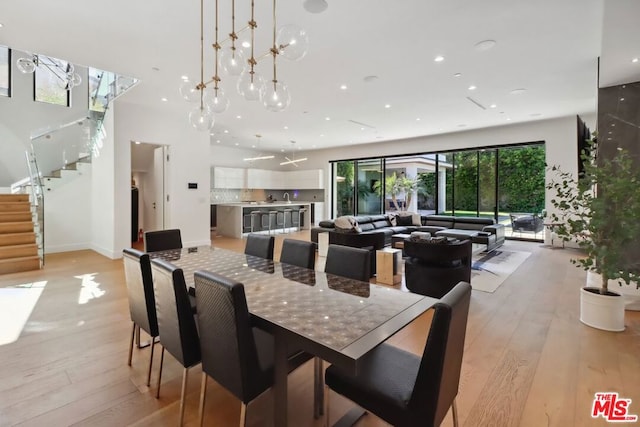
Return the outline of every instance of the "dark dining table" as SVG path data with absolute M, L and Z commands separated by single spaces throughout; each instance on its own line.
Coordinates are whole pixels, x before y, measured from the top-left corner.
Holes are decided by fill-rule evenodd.
M 329 274 L 210 246 L 202 246 L 149 253 L 151 258 L 161 258 L 172 263 L 183 270 L 188 288 L 193 287 L 195 270 L 207 270 L 226 276 L 244 284 L 248 308 L 257 326 L 272 333 L 275 339 L 274 426 L 287 426 L 287 346 L 295 346 L 333 364 L 355 373 L 363 356 L 434 305 L 437 299 Z

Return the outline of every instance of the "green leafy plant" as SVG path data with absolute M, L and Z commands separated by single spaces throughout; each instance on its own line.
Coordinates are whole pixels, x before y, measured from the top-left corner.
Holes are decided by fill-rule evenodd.
M 411 203 L 413 194 L 418 190 L 419 184 L 417 179 L 409 178 L 403 175 L 399 176 L 394 172 L 385 178 L 384 183 L 385 187 L 384 188 L 386 194 L 390 196 L 393 206 L 399 211 L 405 210 Z M 382 191 L 382 186 L 380 181 L 377 181 L 374 185 L 373 189 L 376 194 L 380 195 Z M 404 194 L 406 201 L 404 208 L 399 205 L 397 198 L 400 194 Z
M 608 279 L 618 279 L 627 284 L 634 282 L 640 286 L 640 264 L 632 252 L 633 246 L 640 242 L 640 168 L 635 167 L 627 150 L 619 149 L 611 159 L 596 158 L 597 146 L 595 141 L 591 140 L 582 155 L 585 167 L 583 176 L 576 180 L 573 175 L 556 166 L 549 168 L 557 175 L 545 187 L 552 191 L 551 202 L 556 211 L 551 213 L 550 219 L 555 225 L 554 230 L 563 241 L 575 241 L 585 253 L 587 257 L 570 260 L 578 267 L 598 273 L 602 276 L 601 295 L 608 292 Z

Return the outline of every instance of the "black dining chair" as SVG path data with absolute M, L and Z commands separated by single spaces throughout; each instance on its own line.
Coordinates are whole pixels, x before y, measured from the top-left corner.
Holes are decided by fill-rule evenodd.
M 198 364 L 201 360 L 199 336 L 184 277 L 183 270 L 166 261 L 159 259 L 151 260 L 160 342 L 162 346 L 161 358 L 156 397 L 159 397 L 161 383 L 164 354 L 166 349 L 184 368 L 183 373 L 180 406 L 180 425 L 182 425 L 184 417 L 185 401 L 188 378 L 188 369 Z
M 272 335 L 253 326 L 251 316 L 248 310 L 243 284 L 217 274 L 205 271 L 196 271 L 194 276 L 197 299 L 197 320 L 200 332 L 200 344 L 202 356 L 202 377 L 199 416 L 203 426 L 204 407 L 206 396 L 207 376 L 209 376 L 237 397 L 242 403 L 241 407 L 240 426 L 245 426 L 247 408 L 250 402 L 274 384 L 274 339 Z M 295 351 L 289 355 L 288 371 L 292 371 L 311 358 L 310 354 L 299 351 Z
M 315 265 L 315 258 L 317 246 L 317 243 L 293 239 L 284 239 L 283 241 L 280 258 L 280 262 L 314 270 Z
M 471 291 L 471 286 L 465 282 L 460 282 L 434 306 L 435 310 L 425 348 L 421 357 L 384 343 L 365 355 L 355 375 L 344 371 L 334 365 L 330 366 L 325 372 L 325 423 L 329 426 L 329 390 L 333 390 L 351 400 L 364 409 L 371 412 L 393 426 L 410 427 L 439 426 L 451 407 L 454 426 L 458 425 L 455 401 L 459 385 Z
M 150 385 L 155 343 L 155 338 L 159 336 L 156 311 L 150 260 L 149 255 L 136 249 L 127 248 L 123 250 L 123 259 L 129 306 L 130 316 L 133 324 L 128 356 L 128 365 L 132 366 L 133 349 L 136 333 L 138 338 L 138 347 L 140 347 L 140 329 L 144 330 L 151 337 L 150 346 L 151 348 L 147 378 L 147 386 Z
M 255 256 L 271 260 L 273 260 L 274 250 L 274 236 L 267 236 L 256 234 L 248 234 L 244 254 Z
M 144 232 L 144 238 L 145 252 L 153 252 L 174 249 L 182 249 L 182 243 L 180 229 L 170 229 L 168 230 L 163 230 Z
M 362 281 L 368 282 L 370 278 L 370 251 L 366 249 L 356 248 L 347 246 L 330 244 L 328 249 L 325 266 L 325 272 L 336 275 Z

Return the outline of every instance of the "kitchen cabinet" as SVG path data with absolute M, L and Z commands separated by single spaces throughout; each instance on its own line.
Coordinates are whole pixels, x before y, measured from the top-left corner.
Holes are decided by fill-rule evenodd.
M 247 177 L 246 169 L 242 168 L 218 167 L 214 167 L 214 179 L 213 188 L 239 189 L 246 188 L 247 184 L 246 175 Z

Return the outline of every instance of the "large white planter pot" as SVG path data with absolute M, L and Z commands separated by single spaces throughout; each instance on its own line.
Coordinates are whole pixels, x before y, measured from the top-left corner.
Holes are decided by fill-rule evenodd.
M 623 331 L 625 327 L 624 324 L 624 300 L 622 296 L 618 295 L 601 295 L 596 288 L 590 288 L 586 287 L 581 289 L 580 300 L 580 321 L 589 326 L 599 329 L 609 331 Z M 590 290 L 596 290 L 592 293 Z
M 625 310 L 640 311 L 640 289 L 637 288 L 637 284 L 634 282 L 627 284 L 620 280 L 609 279 L 608 284 L 608 289 L 613 292 L 621 294 L 623 296 L 625 303 Z M 600 275 L 592 272 L 587 272 L 587 287 L 600 287 L 602 280 Z

